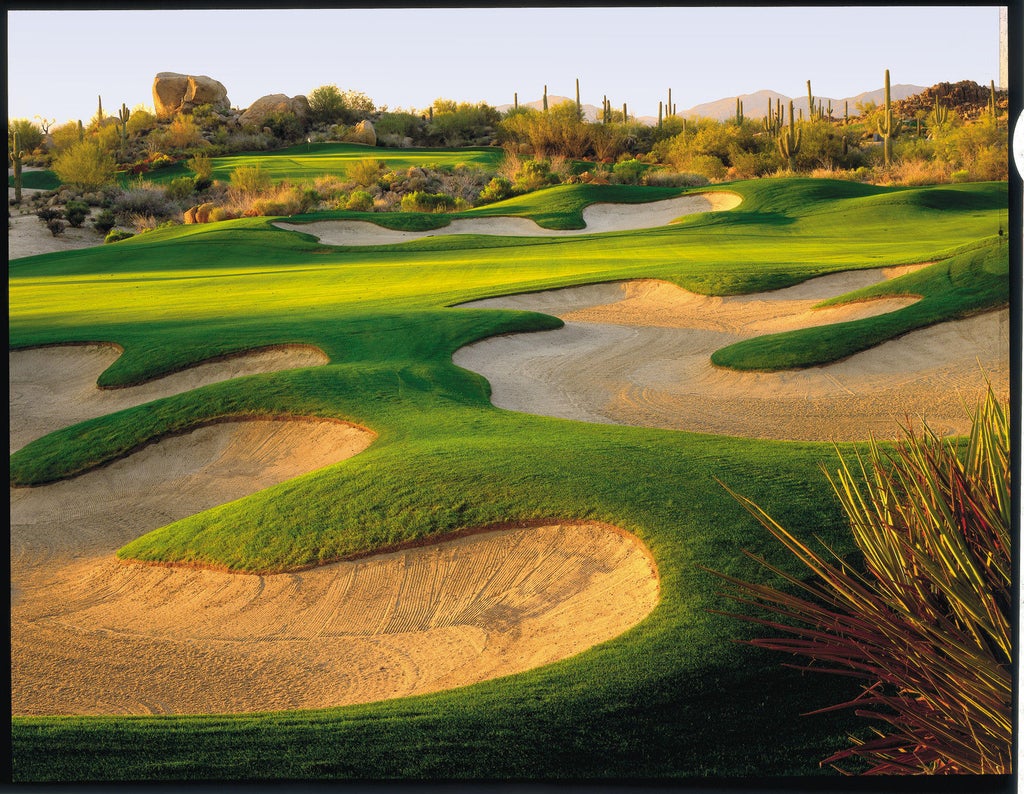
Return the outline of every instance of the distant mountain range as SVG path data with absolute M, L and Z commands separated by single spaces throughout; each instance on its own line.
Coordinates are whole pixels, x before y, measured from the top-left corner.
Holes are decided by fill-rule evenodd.
M 808 100 L 806 94 L 799 97 L 790 97 L 771 90 L 760 90 L 753 93 L 737 95 L 743 104 L 744 117 L 752 119 L 762 119 L 766 114 L 769 101 L 774 105 L 780 99 L 788 111 L 788 104 L 791 98 L 794 104 L 794 111 L 799 114 L 801 109 L 808 116 Z M 696 105 L 690 108 L 678 111 L 677 115 L 686 118 L 706 117 L 721 121 L 735 117 L 737 96 L 733 96 Z M 856 114 L 857 103 L 870 103 L 881 104 L 884 100 L 884 87 L 850 97 L 838 98 L 814 95 L 815 102 L 823 101 L 826 107 L 831 99 L 833 117 L 842 117 L 845 103 L 849 103 L 850 114 Z M 890 87 L 891 100 L 905 99 L 925 91 L 926 87 L 907 84 L 895 84 Z M 591 122 L 600 118 L 601 108 L 592 104 L 583 103 L 584 118 Z M 573 98 L 557 95 L 548 95 L 549 108 L 565 102 L 575 102 Z M 650 125 L 657 124 L 657 116 L 640 116 L 637 121 Z M 538 109 L 543 107 L 543 99 L 519 104 Z M 496 106 L 502 112 L 512 108 L 512 103 Z M 613 109 L 621 110 L 621 105 L 613 105 Z M 631 112 L 627 103 L 627 112 Z

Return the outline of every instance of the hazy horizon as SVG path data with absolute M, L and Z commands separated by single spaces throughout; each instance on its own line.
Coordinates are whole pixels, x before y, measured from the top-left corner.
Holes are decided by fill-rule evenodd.
M 380 107 L 423 110 L 438 98 L 498 105 L 539 100 L 546 84 L 550 95 L 575 97 L 575 79 L 580 79 L 582 103 L 600 105 L 603 97 L 639 116 L 655 116 L 670 87 L 679 110 L 723 98 L 769 90 L 795 97 L 804 96 L 809 78 L 816 96 L 842 98 L 881 88 L 885 68 L 894 83 L 925 86 L 968 79 L 983 84 L 999 79 L 998 6 L 756 8 L 744 7 L 333 9 L 271 10 L 8 10 L 8 118 L 31 118 L 36 115 L 62 122 L 93 117 L 99 95 L 110 112 L 121 104 L 151 106 L 154 75 L 165 71 L 207 75 L 224 84 L 233 107 L 244 108 L 266 93 L 306 94 L 325 83 L 364 92 Z

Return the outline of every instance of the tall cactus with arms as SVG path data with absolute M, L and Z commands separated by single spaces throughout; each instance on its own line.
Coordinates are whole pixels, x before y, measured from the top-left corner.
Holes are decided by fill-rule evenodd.
M 780 133 L 776 139 L 781 156 L 786 159 L 788 170 L 793 171 L 793 159 L 799 151 L 801 142 L 802 132 L 802 128 L 796 125 L 792 99 L 789 103 L 789 129 L 784 133 Z
M 22 158 L 24 154 L 22 147 L 21 134 L 18 130 L 14 131 L 9 153 L 13 168 L 14 183 L 15 191 L 15 202 L 20 205 L 22 198 Z
M 131 112 L 123 102 L 121 108 L 118 113 L 118 117 L 121 123 L 121 137 L 122 149 L 125 150 L 127 146 L 127 124 L 131 114 Z
M 882 117 L 878 122 L 878 132 L 883 138 L 883 146 L 884 164 L 887 168 L 891 164 L 892 150 L 892 140 L 898 137 L 903 123 L 898 119 L 894 119 L 891 105 L 890 82 L 890 74 L 888 68 L 885 72 L 884 85 L 884 109 Z

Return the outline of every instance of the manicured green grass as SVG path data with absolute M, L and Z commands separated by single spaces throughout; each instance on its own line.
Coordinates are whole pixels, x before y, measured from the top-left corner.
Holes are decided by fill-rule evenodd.
M 33 170 L 22 172 L 22 186 L 25 188 L 45 190 L 53 190 L 59 187 L 61 183 L 56 174 L 50 170 Z M 9 175 L 8 179 L 9 183 L 9 187 L 15 187 L 14 175 Z
M 340 143 L 316 143 L 298 145 L 274 151 L 242 153 L 211 158 L 213 166 L 212 179 L 228 181 L 233 170 L 239 167 L 257 165 L 275 181 L 288 180 L 297 181 L 322 175 L 346 176 L 348 167 L 355 161 L 366 159 L 380 160 L 388 170 L 403 171 L 409 168 L 430 166 L 449 170 L 460 164 L 490 171 L 496 170 L 505 154 L 499 147 L 469 147 L 461 149 L 436 149 L 424 148 L 402 149 Z M 183 163 L 148 172 L 143 178 L 158 183 L 168 182 L 177 177 L 192 174 Z
M 222 416 L 282 414 L 333 416 L 373 429 L 379 437 L 367 451 L 347 461 L 146 534 L 119 551 L 123 557 L 212 563 L 240 570 L 282 570 L 462 527 L 525 518 L 598 519 L 634 532 L 650 547 L 659 568 L 662 602 L 646 621 L 617 639 L 543 669 L 435 695 L 326 711 L 232 717 L 14 719 L 14 760 L 17 779 L 518 778 L 578 779 L 816 774 L 816 761 L 844 743 L 857 722 L 849 715 L 803 717 L 799 714 L 837 701 L 836 682 L 779 668 L 777 658 L 732 643 L 748 629 L 708 611 L 725 605 L 704 566 L 755 581 L 765 573 L 739 553 L 747 547 L 786 567 L 792 564 L 717 481 L 753 499 L 805 539 L 820 537 L 842 555 L 854 547 L 818 465 L 834 467 L 836 452 L 828 445 L 744 440 L 651 429 L 596 425 L 512 413 L 492 407 L 486 380 L 452 365 L 451 354 L 463 344 L 499 333 L 558 327 L 560 320 L 536 313 L 449 307 L 474 298 L 633 277 L 664 278 L 699 292 L 731 294 L 784 286 L 835 270 L 931 261 L 983 240 L 1006 218 L 1006 184 L 957 185 L 941 195 L 793 178 L 726 185 L 745 199 L 735 211 L 694 216 L 657 230 L 529 240 L 462 236 L 367 248 L 332 248 L 259 218 L 158 230 L 111 246 L 17 260 L 9 268 L 11 347 L 78 341 L 117 341 L 126 353 L 100 377 L 103 385 L 128 385 L 226 353 L 272 344 L 305 343 L 324 349 L 331 364 L 219 383 L 52 433 L 11 456 L 12 483 L 49 482 L 102 464 L 151 439 Z M 664 192 L 576 185 L 547 190 L 483 210 L 569 223 L 586 201 L 665 198 Z M 983 244 L 944 263 L 949 274 L 999 273 L 999 258 Z M 951 316 L 964 304 L 923 270 L 912 284 Z M 993 303 L 1006 299 L 996 280 L 986 288 Z

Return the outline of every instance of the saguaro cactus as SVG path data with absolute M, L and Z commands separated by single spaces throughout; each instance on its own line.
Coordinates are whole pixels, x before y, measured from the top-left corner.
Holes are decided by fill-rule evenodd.
M 121 125 L 121 137 L 122 147 L 126 147 L 127 139 L 127 124 L 131 114 L 125 103 L 122 103 L 121 109 L 119 111 L 118 115 Z
M 990 83 L 990 93 L 988 103 L 988 116 L 994 121 L 998 113 L 996 101 L 996 92 L 994 84 L 994 79 Z
M 887 168 L 891 164 L 892 148 L 892 140 L 898 137 L 903 123 L 898 119 L 894 119 L 891 105 L 890 82 L 890 76 L 888 68 L 885 72 L 884 85 L 884 109 L 882 117 L 878 122 L 878 131 L 883 139 L 883 148 L 884 164 Z
M 102 122 L 104 118 L 102 102 L 102 98 L 101 95 L 98 95 L 98 109 L 96 119 L 97 126 Z
M 659 100 L 658 113 L 658 126 L 659 128 L 663 126 L 663 102 Z
M 668 116 L 674 115 L 672 100 L 672 91 L 671 86 L 668 90 L 668 96 L 666 108 L 666 112 Z
M 627 108 L 627 103 L 624 102 L 622 108 L 623 119 L 623 123 L 627 123 L 628 121 Z
M 815 105 L 811 87 L 811 80 L 806 80 L 808 99 L 808 118 L 813 121 L 815 114 Z
M 582 121 L 583 119 L 583 111 L 580 96 L 580 90 L 579 79 L 576 77 L 575 84 L 576 99 L 577 115 L 579 120 Z
M 544 85 L 543 95 L 542 99 L 542 103 L 543 111 L 548 112 L 548 102 L 547 89 L 547 85 Z
M 945 124 L 949 118 L 949 109 L 941 104 L 938 96 L 936 96 L 934 102 L 934 107 L 932 113 L 932 121 L 935 126 Z
M 736 103 L 735 122 L 737 126 L 741 126 L 744 119 L 743 108 L 743 104 L 739 97 L 736 98 Z
M 13 171 L 16 203 L 20 205 L 22 198 L 22 160 L 24 153 L 22 148 L 21 133 L 16 130 L 13 134 L 9 154 L 12 163 Z
M 789 103 L 789 127 L 787 132 L 778 136 L 777 143 L 781 156 L 786 159 L 788 169 L 793 171 L 793 159 L 799 151 L 801 142 L 802 132 L 802 127 L 797 126 L 795 121 L 793 104 L 792 99 Z
M 79 142 L 84 141 L 84 127 L 83 123 L 80 118 L 78 121 L 78 134 Z
M 518 110 L 518 93 L 514 91 L 514 102 L 513 104 L 514 110 Z

